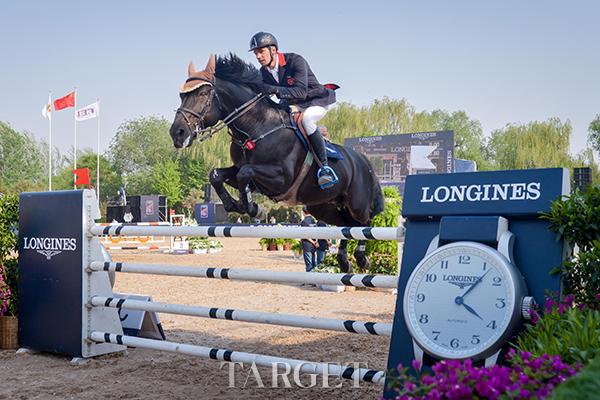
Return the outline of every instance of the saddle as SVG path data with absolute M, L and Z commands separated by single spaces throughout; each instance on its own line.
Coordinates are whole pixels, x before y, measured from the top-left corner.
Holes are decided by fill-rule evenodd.
M 312 149 L 308 141 L 308 135 L 305 131 L 302 123 L 301 123 L 304 111 L 294 105 L 289 106 L 290 123 L 295 132 L 298 139 L 302 144 L 305 150 L 312 152 Z M 324 126 L 318 126 L 319 129 L 325 141 L 325 146 L 328 160 L 342 160 L 343 156 L 330 142 L 327 128 Z

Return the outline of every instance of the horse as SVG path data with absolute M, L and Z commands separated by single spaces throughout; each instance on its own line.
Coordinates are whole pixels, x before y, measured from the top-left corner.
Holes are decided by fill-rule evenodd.
M 176 148 L 185 148 L 191 146 L 194 140 L 203 141 L 225 127 L 231 137 L 230 156 L 234 164 L 226 168 L 213 168 L 209 174 L 209 180 L 223 203 L 225 210 L 262 218 L 263 210 L 252 199 L 252 193 L 258 192 L 277 202 L 283 202 L 289 205 L 303 204 L 314 217 L 331 225 L 342 226 L 369 226 L 373 217 L 384 210 L 384 200 L 380 184 L 368 159 L 362 154 L 337 144 L 332 145 L 342 157 L 329 163 L 337 174 L 339 182 L 330 188 L 322 189 L 317 185 L 316 175 L 317 167 L 296 134 L 291 124 L 288 111 L 259 92 L 263 78 L 258 70 L 234 54 L 230 53 L 224 56 L 211 55 L 205 69 L 197 71 L 191 61 L 188 67 L 188 78 L 180 89 L 181 105 L 177 110 L 169 132 Z M 338 263 L 342 272 L 353 272 L 347 256 L 347 240 L 341 240 L 337 256 Z M 358 267 L 364 270 L 369 268 L 370 263 L 365 253 L 364 241 L 359 241 L 354 254 Z M 225 184 L 237 189 L 239 195 L 237 200 L 229 192 Z

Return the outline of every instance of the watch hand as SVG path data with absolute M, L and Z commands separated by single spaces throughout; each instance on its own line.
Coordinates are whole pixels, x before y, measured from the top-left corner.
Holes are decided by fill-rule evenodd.
M 468 290 L 460 297 L 464 297 L 476 287 L 491 270 L 491 269 L 484 274 L 480 277 L 478 279 Z
M 468 311 L 473 314 L 479 318 L 483 320 L 483 319 L 474 309 L 463 302 L 462 304 L 466 309 Z
M 467 311 L 473 314 L 481 319 L 483 319 L 473 308 L 466 304 L 464 302 L 463 296 L 457 296 L 454 300 L 455 304 L 464 306 Z

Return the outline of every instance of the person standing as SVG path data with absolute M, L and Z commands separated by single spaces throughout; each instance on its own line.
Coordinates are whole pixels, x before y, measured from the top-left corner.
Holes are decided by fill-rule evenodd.
M 316 254 L 315 254 L 318 244 L 316 240 L 312 239 L 302 239 L 301 242 L 302 249 L 304 262 L 305 262 L 306 272 L 311 272 L 317 264 L 316 263 Z M 302 209 L 304 216 L 300 225 L 304 227 L 307 226 L 316 226 L 316 221 L 308 211 L 306 207 Z
M 327 239 L 319 239 L 318 241 L 317 239 L 316 258 L 316 265 L 318 265 L 322 264 L 327 253 L 329 249 L 330 243 L 331 242 Z M 321 227 L 326 227 L 327 225 L 324 221 L 320 220 L 319 220 L 316 225 L 316 226 Z

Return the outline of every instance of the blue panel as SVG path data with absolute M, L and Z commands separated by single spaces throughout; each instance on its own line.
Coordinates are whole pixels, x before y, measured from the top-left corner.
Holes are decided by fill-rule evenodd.
M 57 191 L 55 192 L 23 193 L 20 197 L 19 247 L 19 345 L 31 349 L 81 357 L 82 295 L 81 269 L 82 255 L 82 191 Z
M 564 170 L 560 168 L 553 169 L 541 169 L 485 172 L 421 175 L 408 175 L 404 197 L 403 217 L 422 217 L 452 215 L 495 215 L 510 216 L 527 215 L 535 213 L 549 211 L 550 203 L 562 194 Z
M 476 241 L 489 243 L 493 243 L 497 241 L 498 223 L 500 217 L 496 216 L 467 216 L 463 217 L 442 217 L 440 222 L 439 233 L 440 242 L 445 243 L 455 241 Z

